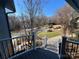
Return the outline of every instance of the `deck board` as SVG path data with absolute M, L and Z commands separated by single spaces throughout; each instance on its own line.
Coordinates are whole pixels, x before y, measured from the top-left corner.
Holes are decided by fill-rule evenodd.
M 58 55 L 50 51 L 39 48 L 38 49 L 30 51 L 31 52 L 28 52 L 16 57 L 17 58 L 12 58 L 15 59 L 59 59 Z

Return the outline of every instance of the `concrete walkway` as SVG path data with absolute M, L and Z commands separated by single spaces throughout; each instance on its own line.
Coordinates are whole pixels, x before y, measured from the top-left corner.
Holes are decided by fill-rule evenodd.
M 50 38 L 47 40 L 47 44 L 45 49 L 52 51 L 58 54 L 59 52 L 59 44 L 62 40 L 62 36 L 55 36 L 57 37 Z

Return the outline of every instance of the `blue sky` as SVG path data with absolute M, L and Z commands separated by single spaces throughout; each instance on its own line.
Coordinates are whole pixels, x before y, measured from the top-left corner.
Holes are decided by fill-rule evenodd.
M 55 15 L 58 10 L 59 9 L 63 7 L 66 3 L 65 0 L 46 0 L 44 4 L 43 5 L 43 11 L 46 16 L 51 16 Z M 16 9 L 16 14 L 19 15 L 23 12 L 24 9 L 22 8 L 24 8 L 22 2 L 22 0 L 14 0 Z

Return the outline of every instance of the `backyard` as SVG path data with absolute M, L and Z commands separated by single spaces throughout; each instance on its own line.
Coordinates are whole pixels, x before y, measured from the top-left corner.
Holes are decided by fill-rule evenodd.
M 53 32 L 40 32 L 39 31 L 38 36 L 41 37 L 47 36 L 49 38 L 54 37 L 60 35 L 61 35 L 61 33 L 57 31 Z

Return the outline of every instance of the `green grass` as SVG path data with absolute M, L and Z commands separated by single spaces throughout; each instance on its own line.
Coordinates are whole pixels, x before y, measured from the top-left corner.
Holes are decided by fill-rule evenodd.
M 39 37 L 42 37 L 47 36 L 49 38 L 54 37 L 60 35 L 60 33 L 56 32 L 40 32 L 38 33 Z

